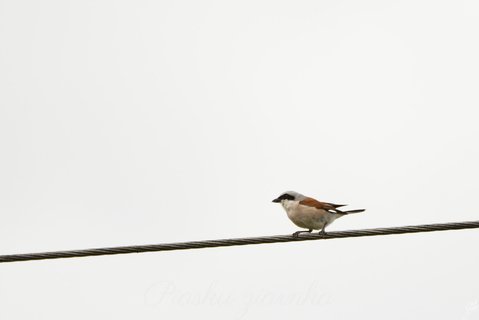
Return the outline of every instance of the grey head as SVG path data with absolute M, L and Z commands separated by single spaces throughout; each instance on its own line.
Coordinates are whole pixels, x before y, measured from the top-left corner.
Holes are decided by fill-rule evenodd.
M 283 199 L 284 200 L 300 201 L 306 198 L 305 196 L 297 192 L 293 191 L 287 191 L 283 193 L 278 197 L 271 202 L 277 203 L 281 203 Z

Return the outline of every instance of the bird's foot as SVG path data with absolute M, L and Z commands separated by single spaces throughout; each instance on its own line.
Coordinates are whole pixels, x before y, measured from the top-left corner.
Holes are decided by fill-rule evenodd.
M 296 238 L 298 238 L 301 233 L 310 233 L 312 232 L 311 228 L 310 230 L 304 231 L 305 230 L 295 232 L 292 236 Z

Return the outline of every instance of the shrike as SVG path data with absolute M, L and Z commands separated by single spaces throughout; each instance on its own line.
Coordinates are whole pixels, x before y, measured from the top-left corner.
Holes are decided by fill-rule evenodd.
M 293 234 L 293 236 L 297 237 L 302 233 L 310 233 L 314 230 L 321 230 L 319 234 L 326 234 L 325 228 L 338 218 L 349 214 L 362 212 L 366 209 L 360 209 L 344 211 L 340 210 L 337 208 L 345 206 L 326 202 L 321 202 L 317 200 L 303 195 L 294 191 L 286 191 L 277 198 L 272 201 L 276 203 L 280 203 L 287 213 L 288 217 L 293 223 L 299 227 L 309 229 L 306 231 L 298 231 Z

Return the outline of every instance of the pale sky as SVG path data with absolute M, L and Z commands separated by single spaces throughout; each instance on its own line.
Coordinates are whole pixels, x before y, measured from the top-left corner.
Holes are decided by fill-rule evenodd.
M 340 219 L 330 226 L 329 231 L 432 223 L 479 220 L 479 142 L 479 40 L 479 6 L 476 1 L 264 1 L 36 1 L 0 1 L 0 254 L 6 254 L 225 238 L 290 234 L 297 230 L 280 206 L 270 201 L 285 190 L 294 190 L 324 201 L 348 204 L 368 211 Z M 215 319 L 286 319 L 299 318 L 338 319 L 479 319 L 478 243 L 479 230 L 472 230 L 209 249 L 0 264 L 0 319 L 183 319 L 187 317 Z

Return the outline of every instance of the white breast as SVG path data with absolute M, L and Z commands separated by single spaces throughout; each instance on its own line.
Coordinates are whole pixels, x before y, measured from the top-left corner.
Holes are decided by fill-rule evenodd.
M 299 227 L 308 229 L 319 230 L 333 222 L 337 218 L 341 215 L 336 214 L 320 209 L 299 204 L 299 201 L 283 200 L 282 205 L 286 212 L 290 220 Z

